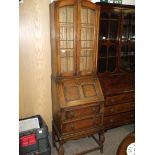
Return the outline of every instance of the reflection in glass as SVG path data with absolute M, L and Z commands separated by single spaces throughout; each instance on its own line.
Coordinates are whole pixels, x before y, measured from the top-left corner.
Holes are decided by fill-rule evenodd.
M 113 20 L 115 21 L 111 20 L 110 25 L 109 38 L 111 39 L 115 39 L 113 40 L 117 39 L 118 31 L 118 20 Z
M 99 47 L 99 57 L 106 57 L 107 55 L 107 47 L 104 45 L 103 45 Z
M 111 45 L 109 48 L 108 52 L 108 56 L 116 56 L 116 51 L 117 53 L 116 49 L 116 45 Z
M 108 71 L 113 72 L 115 71 L 116 67 L 116 57 L 109 57 L 108 60 Z
M 99 58 L 98 63 L 98 72 L 103 73 L 106 71 L 106 58 Z
M 100 40 L 103 40 L 107 38 L 108 36 L 108 20 L 101 20 L 100 23 Z

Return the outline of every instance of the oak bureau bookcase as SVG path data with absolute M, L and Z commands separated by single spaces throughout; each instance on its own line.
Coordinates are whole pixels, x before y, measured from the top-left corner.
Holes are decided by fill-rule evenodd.
M 99 19 L 99 15 L 100 11 L 99 6 L 89 1 L 85 0 L 62 0 L 58 1 L 54 1 L 50 6 L 50 18 L 51 42 L 52 68 L 52 105 L 53 117 L 52 130 L 53 144 L 56 148 L 59 155 L 64 155 L 64 149 L 63 144 L 68 141 L 78 139 L 83 137 L 92 136 L 99 146 L 89 150 L 84 151 L 77 154 L 82 154 L 98 149 L 103 152 L 104 133 L 103 124 L 103 109 L 104 99 L 100 83 L 96 74 L 97 70 L 98 37 Z M 92 135 L 98 133 L 99 137 L 97 138 Z
M 105 99 L 104 110 L 104 125 L 105 129 L 108 129 L 122 125 L 134 122 L 135 92 L 134 94 L 135 82 L 134 76 L 135 72 L 135 7 L 130 5 L 111 4 L 107 4 L 100 2 L 96 4 L 100 6 L 100 18 L 99 37 L 99 41 L 98 46 L 99 44 L 98 59 L 98 75 L 104 95 Z

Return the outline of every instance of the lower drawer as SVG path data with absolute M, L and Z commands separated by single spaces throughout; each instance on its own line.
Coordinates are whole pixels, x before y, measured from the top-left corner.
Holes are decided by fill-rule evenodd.
M 135 112 L 133 111 L 129 111 L 131 112 L 122 113 L 115 115 L 104 117 L 103 120 L 104 124 L 103 122 L 105 128 L 108 129 L 106 128 L 110 128 L 125 124 L 129 123 L 134 122 L 135 118 Z
M 76 121 L 67 123 L 64 123 L 62 126 L 62 132 L 65 133 L 70 133 L 78 131 L 87 129 L 97 127 L 99 127 L 103 125 L 102 120 L 103 115 L 102 117 L 102 115 L 98 115 L 95 117 L 93 117 L 86 119 Z
M 104 110 L 104 116 L 107 116 L 120 113 L 128 111 L 130 111 L 134 110 L 135 104 L 134 102 L 128 102 L 130 103 L 125 103 L 117 105 L 109 106 L 105 107 Z

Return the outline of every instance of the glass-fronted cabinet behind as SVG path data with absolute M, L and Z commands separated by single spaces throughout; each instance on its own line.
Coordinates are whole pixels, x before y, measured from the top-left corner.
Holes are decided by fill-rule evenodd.
M 135 16 L 134 12 L 130 12 L 132 11 L 128 12 L 123 12 L 122 17 L 123 17 L 122 22 L 123 20 L 122 25 L 122 33 L 121 46 L 120 50 L 121 48 L 120 55 L 120 67 L 121 71 L 134 71 L 135 67 Z
M 104 10 L 106 11 L 102 11 L 100 15 L 100 24 L 99 41 L 99 48 L 98 65 L 98 72 L 101 73 L 115 72 L 117 69 L 117 57 L 118 47 L 117 49 L 118 44 L 119 26 L 120 14 L 121 16 L 120 12 L 115 11 L 111 12 L 113 11 Z

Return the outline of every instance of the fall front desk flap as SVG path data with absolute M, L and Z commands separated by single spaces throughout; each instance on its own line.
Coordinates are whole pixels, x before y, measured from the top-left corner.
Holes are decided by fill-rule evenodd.
M 100 83 L 97 77 L 90 77 L 88 78 L 79 78 L 60 80 L 57 83 L 57 92 L 59 96 L 58 98 L 59 98 L 60 107 L 76 106 L 79 105 L 83 104 L 96 102 L 100 102 L 104 101 L 104 97 L 101 88 Z

